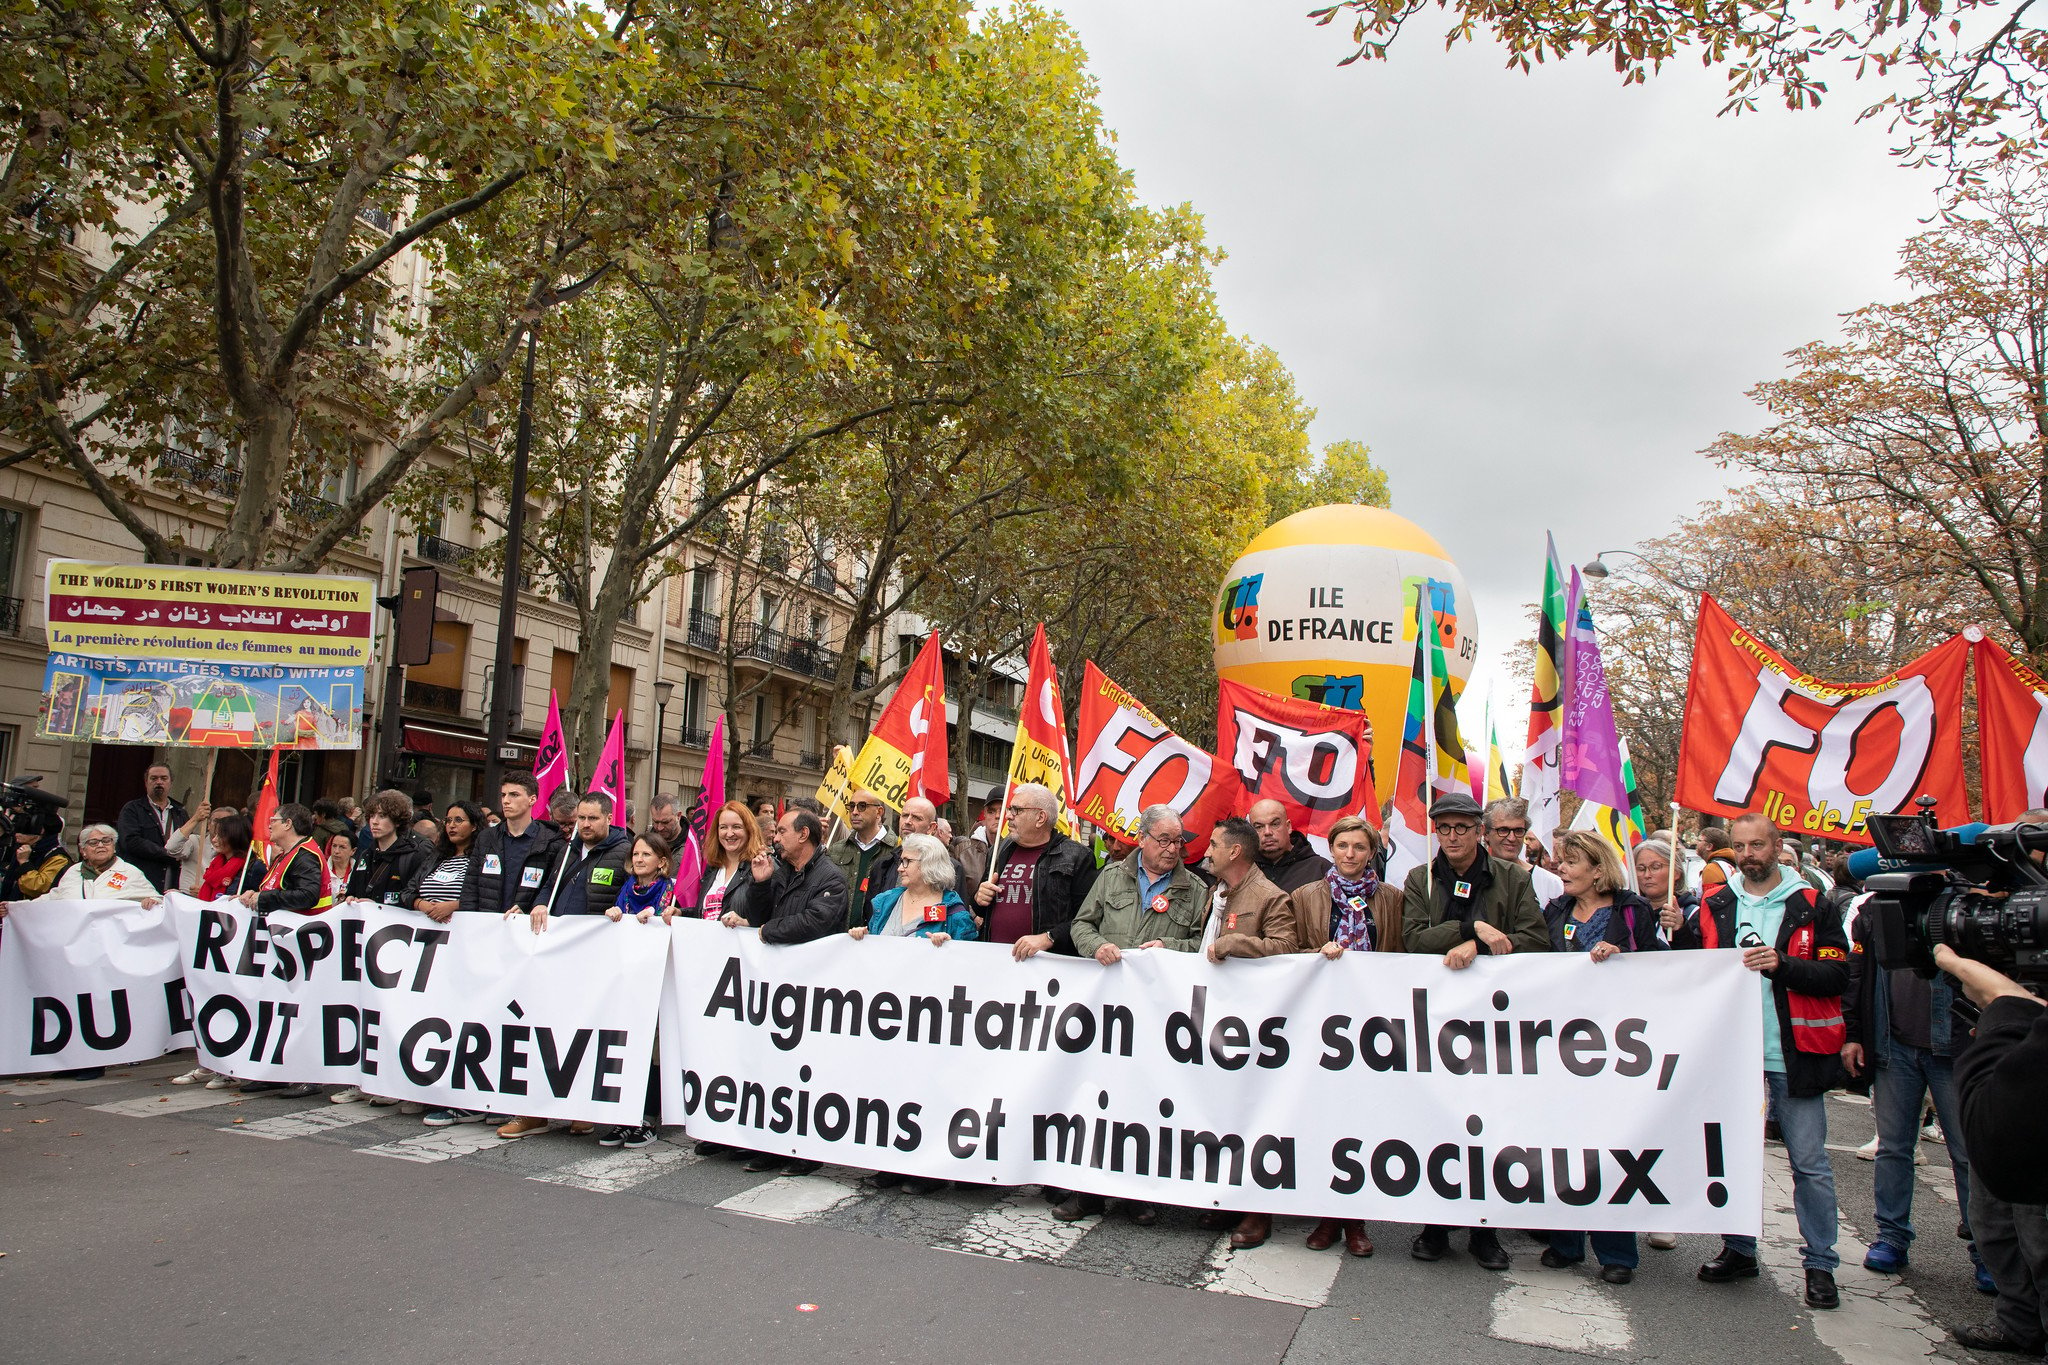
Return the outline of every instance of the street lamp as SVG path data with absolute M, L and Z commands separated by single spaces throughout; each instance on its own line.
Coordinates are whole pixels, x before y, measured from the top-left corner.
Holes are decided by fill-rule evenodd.
M 653 796 L 660 792 L 662 752 L 665 735 L 665 712 L 674 688 L 673 681 L 660 680 L 652 684 L 657 704 L 657 721 L 653 754 L 653 774 L 652 789 L 649 793 L 647 809 L 651 810 Z
M 1586 578 L 1603 579 L 1610 576 L 1611 570 L 1605 560 L 1607 556 L 1618 555 L 1637 558 L 1648 564 L 1653 563 L 1646 557 L 1636 552 L 1624 550 L 1604 550 L 1582 567 L 1581 572 Z

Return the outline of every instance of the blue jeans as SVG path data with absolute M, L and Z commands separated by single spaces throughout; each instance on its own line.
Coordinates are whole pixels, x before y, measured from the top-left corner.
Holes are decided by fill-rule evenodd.
M 1639 1264 L 1636 1234 L 1632 1232 L 1582 1232 L 1550 1231 L 1549 1236 L 1550 1247 L 1559 1257 L 1572 1261 L 1584 1260 L 1589 1235 L 1594 1256 L 1602 1266 L 1617 1265 L 1633 1269 Z
M 1825 1096 L 1790 1097 L 1783 1072 L 1765 1072 L 1767 1088 L 1793 1173 L 1795 1214 L 1803 1242 L 1802 1267 L 1833 1272 L 1840 1264 L 1836 1251 L 1837 1207 L 1833 1176 L 1826 1148 Z M 1724 1235 L 1724 1247 L 1733 1252 L 1753 1258 L 1756 1254 L 1756 1239 L 1744 1236 Z
M 1873 1103 L 1879 1140 L 1875 1174 L 1875 1204 L 1879 1238 L 1904 1252 L 1915 1236 L 1911 1216 L 1914 1187 L 1914 1155 L 1919 1145 L 1923 1098 L 1930 1092 L 1945 1136 L 1959 1202 L 1966 1225 L 1970 1199 L 1969 1167 L 1961 1138 L 1960 1114 L 1956 1108 L 1951 1059 L 1887 1038 L 1884 1064 L 1875 1073 Z

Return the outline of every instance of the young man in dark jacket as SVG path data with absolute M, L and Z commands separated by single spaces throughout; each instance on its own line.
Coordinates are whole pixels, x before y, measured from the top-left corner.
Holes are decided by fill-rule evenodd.
M 348 880 L 348 897 L 394 907 L 401 905 L 404 890 L 416 873 L 434 858 L 433 846 L 412 832 L 413 810 L 410 799 L 396 789 L 377 792 L 366 807 L 366 835 Z
M 1047 949 L 1072 956 L 1076 951 L 1071 930 L 1072 921 L 1093 885 L 1098 872 L 1091 850 L 1056 829 L 1057 803 L 1050 790 L 1041 784 L 1023 783 L 1011 793 L 1008 812 L 1011 835 L 999 843 L 991 859 L 989 877 L 973 893 L 978 915 L 984 918 L 983 938 L 1013 945 L 1013 957 L 1019 961 Z
M 532 903 L 531 915 L 536 933 L 544 930 L 549 916 L 603 913 L 612 907 L 626 881 L 631 838 L 625 829 L 612 825 L 614 802 L 607 793 L 593 791 L 582 797 L 574 809 L 574 837 L 556 852 Z
M 500 791 L 501 823 L 484 827 L 478 834 L 460 900 L 460 911 L 506 913 L 513 910 L 530 911 L 541 891 L 544 877 L 565 843 L 561 834 L 548 824 L 534 817 L 538 786 L 530 773 L 511 773 L 502 780 Z
M 1825 1093 L 1846 1079 L 1839 1052 L 1848 1037 L 1841 1016 L 1841 997 L 1849 987 L 1849 946 L 1840 918 L 1796 872 L 1779 864 L 1781 836 L 1777 826 L 1759 814 L 1739 816 L 1730 830 L 1739 878 L 1709 896 L 1691 932 L 1703 940 L 1696 946 L 1741 948 L 1744 966 L 1762 977 L 1766 1084 L 1794 1175 L 1795 1212 L 1802 1237 L 1808 1307 L 1832 1310 L 1840 1305 L 1833 1273 L 1840 1261 L 1835 1249 L 1838 1216 L 1833 1177 L 1826 1148 Z M 1701 1267 L 1697 1277 L 1712 1284 L 1759 1275 L 1754 1238 L 1726 1235 L 1721 1253 Z

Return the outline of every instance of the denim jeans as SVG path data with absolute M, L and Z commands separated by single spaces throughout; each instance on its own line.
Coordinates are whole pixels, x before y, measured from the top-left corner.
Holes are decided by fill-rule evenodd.
M 1602 1266 L 1617 1265 L 1633 1269 L 1639 1264 L 1636 1234 L 1631 1232 L 1584 1232 L 1552 1231 L 1549 1235 L 1550 1247 L 1558 1256 L 1571 1261 L 1584 1260 L 1589 1235 L 1594 1256 Z
M 1879 1140 L 1875 1174 L 1875 1210 L 1880 1240 L 1906 1251 L 1915 1235 L 1911 1220 L 1914 1180 L 1913 1159 L 1919 1145 L 1923 1098 L 1930 1092 L 1945 1136 L 1959 1203 L 1967 1225 L 1970 1205 L 1969 1169 L 1953 1087 L 1951 1059 L 1887 1038 L 1883 1064 L 1875 1072 L 1873 1104 Z
M 1802 1267 L 1833 1272 L 1840 1265 L 1835 1246 L 1837 1231 L 1837 1208 L 1834 1181 L 1826 1147 L 1825 1096 L 1790 1097 L 1785 1076 L 1782 1072 L 1765 1072 L 1768 1095 L 1777 1118 L 1793 1175 L 1795 1213 L 1803 1242 Z M 1726 1249 L 1753 1258 L 1756 1254 L 1756 1238 L 1724 1234 Z

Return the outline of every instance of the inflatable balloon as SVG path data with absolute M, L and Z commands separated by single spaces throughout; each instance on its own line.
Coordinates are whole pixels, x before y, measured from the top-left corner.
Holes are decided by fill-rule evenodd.
M 1219 591 L 1213 621 L 1218 675 L 1272 692 L 1366 712 L 1373 726 L 1376 783 L 1383 803 L 1391 794 L 1414 654 L 1414 603 L 1420 591 L 1435 611 L 1454 693 L 1461 693 L 1477 658 L 1476 621 L 1464 578 L 1436 541 L 1409 520 L 1383 509 L 1341 503 L 1307 510 L 1273 524 L 1249 543 L 1230 569 Z

